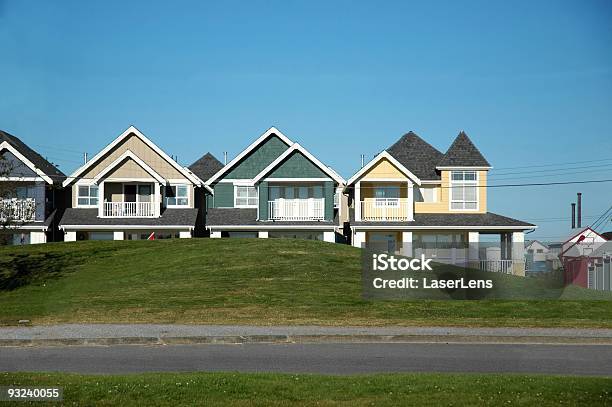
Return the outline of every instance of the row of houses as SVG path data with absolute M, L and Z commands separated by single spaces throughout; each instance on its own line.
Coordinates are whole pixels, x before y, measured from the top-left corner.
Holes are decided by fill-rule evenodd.
M 482 235 L 498 235 L 501 251 L 495 259 L 475 255 L 485 268 L 494 267 L 509 273 L 524 274 L 524 233 L 536 225 L 487 211 L 487 176 L 491 166 L 465 133 L 461 132 L 445 152 L 441 152 L 414 133 L 407 133 L 377 155 L 347 180 L 301 145 L 272 126 L 225 165 L 208 152 L 190 166 L 182 166 L 132 125 L 70 175 L 66 175 L 15 136 L 0 131 L 0 154 L 10 171 L 5 171 L 0 182 L 16 184 L 14 195 L 2 197 L 2 206 L 11 208 L 13 226 L 4 228 L 4 241 L 14 244 L 88 240 L 128 240 L 203 237 L 304 238 L 362 246 L 375 243 L 390 251 L 413 255 L 413 250 L 434 250 L 439 259 L 471 256 L 467 247 L 478 245 Z M 467 251 L 457 251 L 456 247 L 465 247 Z

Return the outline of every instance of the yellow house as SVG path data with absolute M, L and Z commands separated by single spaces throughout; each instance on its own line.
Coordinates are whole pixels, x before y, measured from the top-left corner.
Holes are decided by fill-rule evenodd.
M 355 247 L 377 246 L 389 251 L 411 256 L 420 251 L 431 254 L 440 261 L 477 264 L 482 268 L 524 275 L 524 230 L 535 229 L 535 225 L 489 212 L 487 206 L 487 176 L 491 166 L 465 133 L 461 131 L 444 154 L 412 132 L 408 132 L 390 147 L 376 156 L 348 180 L 345 192 L 349 199 L 351 240 Z M 499 250 L 489 250 L 479 245 L 481 234 L 495 234 L 500 236 Z

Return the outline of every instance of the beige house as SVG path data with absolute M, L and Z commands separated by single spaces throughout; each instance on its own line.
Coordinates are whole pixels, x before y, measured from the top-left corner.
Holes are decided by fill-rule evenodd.
M 131 126 L 106 147 L 68 177 L 62 185 L 66 188 L 71 188 L 71 203 L 62 218 L 58 227 L 65 232 L 64 241 L 87 240 L 129 240 L 192 237 L 198 214 L 195 204 L 196 188 L 203 187 L 203 182 L 188 169 L 180 165 L 137 129 Z

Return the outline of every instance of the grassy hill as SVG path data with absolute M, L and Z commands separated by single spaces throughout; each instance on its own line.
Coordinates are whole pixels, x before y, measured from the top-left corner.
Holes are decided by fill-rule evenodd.
M 265 239 L 186 239 L 159 241 L 76 242 L 0 248 L 0 324 L 13 325 L 20 319 L 29 319 L 35 324 L 85 322 L 240 324 L 396 325 L 514 326 L 612 327 L 612 301 L 567 301 L 551 300 L 529 301 L 491 300 L 469 301 L 365 301 L 361 295 L 361 267 L 360 250 L 348 246 L 310 241 Z M 514 284 L 525 284 L 525 279 L 508 276 Z

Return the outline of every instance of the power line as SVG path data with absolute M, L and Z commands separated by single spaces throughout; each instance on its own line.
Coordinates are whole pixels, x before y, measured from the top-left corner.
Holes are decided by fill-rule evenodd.
M 490 171 L 496 176 L 502 176 L 516 174 L 523 174 L 528 172 L 531 173 L 552 172 L 562 170 L 569 170 L 578 169 L 591 168 L 606 167 L 612 165 L 612 163 L 608 163 L 604 164 L 592 165 L 585 166 L 571 167 L 569 168 L 567 167 L 555 169 L 535 170 L 522 171 L 514 172 L 510 172 L 501 174 L 497 174 L 497 172 L 494 168 Z M 524 166 L 522 167 L 516 167 L 519 168 L 528 168 Z M 612 162 L 612 159 L 608 160 Z
M 564 162 L 553 164 L 530 165 L 528 166 L 531 168 L 539 168 L 555 166 L 559 166 L 576 164 L 589 163 L 608 161 L 612 161 L 612 158 L 607 158 L 605 159 L 592 160 L 582 161 L 568 162 Z M 522 166 L 510 167 L 499 168 L 495 168 L 492 170 L 496 170 L 519 169 L 528 167 L 524 165 L 523 165 Z

